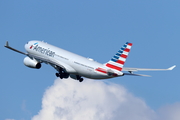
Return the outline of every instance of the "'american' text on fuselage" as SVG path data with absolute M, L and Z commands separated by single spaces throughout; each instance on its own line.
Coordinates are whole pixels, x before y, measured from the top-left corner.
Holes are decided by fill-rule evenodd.
M 55 54 L 56 53 L 48 49 L 46 49 L 37 45 L 36 45 L 33 50 L 34 50 L 41 53 L 51 57 L 54 57 Z

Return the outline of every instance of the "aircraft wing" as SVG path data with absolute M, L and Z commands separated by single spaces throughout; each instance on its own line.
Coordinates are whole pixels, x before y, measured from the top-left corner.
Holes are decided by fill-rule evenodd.
M 5 47 L 19 53 L 26 55 L 28 55 L 28 54 L 20 51 L 9 46 L 9 45 L 8 41 L 7 41 L 5 46 L 3 47 Z
M 171 67 L 166 69 L 156 69 L 142 68 L 133 68 L 125 67 L 121 70 L 124 71 L 134 72 L 139 71 L 161 71 L 172 70 L 177 66 L 175 65 Z

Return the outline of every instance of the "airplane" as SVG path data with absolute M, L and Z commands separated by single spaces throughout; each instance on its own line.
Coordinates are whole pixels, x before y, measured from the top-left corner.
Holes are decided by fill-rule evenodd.
M 24 59 L 24 65 L 31 68 L 40 69 L 41 67 L 41 63 L 45 63 L 50 65 L 56 69 L 57 71 L 56 76 L 61 78 L 61 79 L 70 77 L 81 82 L 83 81 L 83 77 L 93 79 L 105 79 L 117 77 L 126 75 L 141 76 L 147 76 L 149 75 L 135 74 L 132 72 L 141 71 L 153 71 L 168 70 L 172 70 L 176 67 L 175 65 L 169 68 L 165 69 L 157 69 L 137 68 L 130 68 L 124 67 L 125 62 L 127 58 L 133 44 L 129 42 L 126 42 L 112 58 L 106 63 L 102 64 L 98 62 L 97 62 L 90 58 L 86 58 L 71 52 L 65 50 L 54 46 L 42 41 L 33 40 L 28 42 L 25 46 L 26 53 L 18 50 L 12 47 L 10 47 L 8 41 L 6 43 L 5 47 L 14 51 L 22 54 L 27 56 Z M 123 71 L 127 71 L 128 72 L 123 72 Z

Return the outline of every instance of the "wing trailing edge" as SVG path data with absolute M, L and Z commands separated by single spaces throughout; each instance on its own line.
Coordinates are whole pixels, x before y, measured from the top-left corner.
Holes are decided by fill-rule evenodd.
M 128 73 L 124 73 L 124 75 L 137 76 L 150 77 L 152 76 L 149 75 L 138 74 Z

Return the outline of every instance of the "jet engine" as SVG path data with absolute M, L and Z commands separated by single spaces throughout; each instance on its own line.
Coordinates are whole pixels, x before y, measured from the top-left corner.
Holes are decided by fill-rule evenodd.
M 41 68 L 41 62 L 40 64 L 37 60 L 29 58 L 30 57 L 25 57 L 24 60 L 24 65 L 28 67 L 37 69 Z

